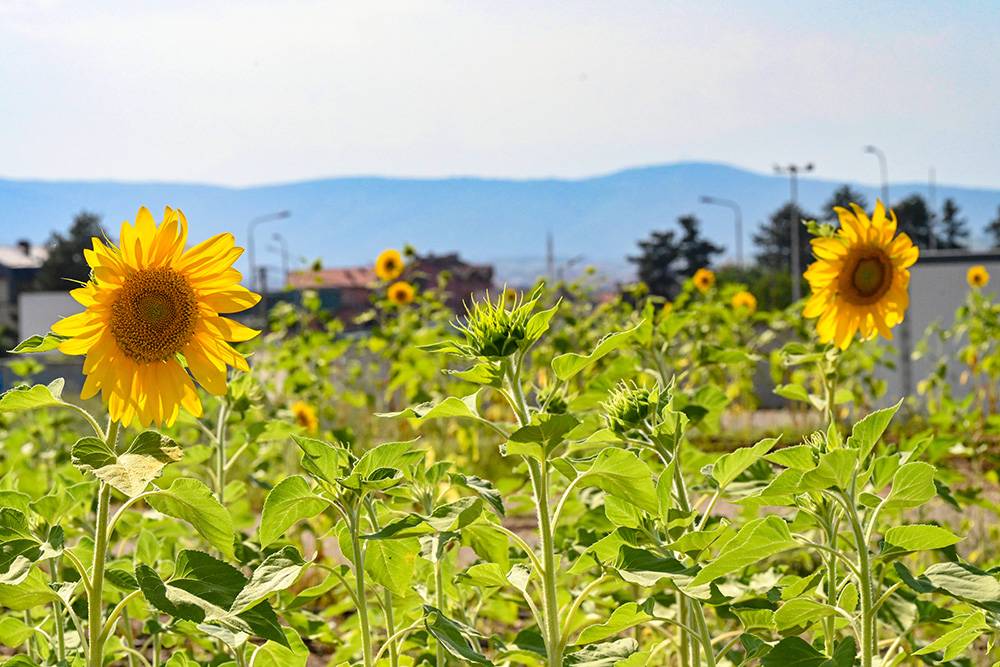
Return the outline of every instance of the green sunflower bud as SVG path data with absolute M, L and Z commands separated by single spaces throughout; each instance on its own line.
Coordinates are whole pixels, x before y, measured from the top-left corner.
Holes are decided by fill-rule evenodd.
M 622 381 L 611 392 L 608 399 L 603 405 L 606 420 L 610 429 L 619 434 L 625 434 L 643 426 L 648 421 L 652 421 L 658 410 L 659 394 L 658 390 L 639 386 L 635 384 Z
M 524 302 L 523 296 L 517 295 L 512 298 L 503 291 L 495 302 L 488 297 L 482 300 L 473 302 L 471 308 L 467 306 L 467 320 L 456 327 L 465 335 L 468 346 L 475 355 L 488 358 L 500 358 L 512 355 L 528 342 L 528 322 L 531 317 L 535 301 Z

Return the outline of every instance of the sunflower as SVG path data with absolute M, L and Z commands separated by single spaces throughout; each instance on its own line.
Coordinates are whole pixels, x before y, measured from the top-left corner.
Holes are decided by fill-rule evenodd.
M 296 424 L 303 428 L 309 433 L 317 433 L 319 426 L 319 420 L 315 409 L 310 405 L 303 401 L 297 401 L 291 405 L 291 411 L 295 420 Z
M 83 286 L 70 293 L 86 310 L 55 323 L 52 332 L 67 338 L 58 349 L 69 355 L 86 355 L 83 367 L 86 378 L 80 397 L 86 400 L 100 392 L 112 419 L 126 424 L 136 420 L 142 425 L 173 423 L 182 407 L 197 417 L 203 412 L 193 379 L 215 396 L 226 393 L 227 366 L 249 371 L 247 361 L 229 343 L 249 340 L 259 333 L 219 314 L 239 312 L 255 305 L 261 298 L 240 285 L 241 274 L 231 266 L 242 253 L 231 233 L 219 234 L 185 251 L 188 228 L 183 213 L 168 208 L 159 227 L 146 207 L 139 209 L 134 226 L 127 221 L 121 227 L 120 248 L 93 237 L 93 248 L 83 251 L 93 277 Z
M 715 283 L 716 278 L 714 272 L 706 268 L 700 268 L 695 273 L 693 277 L 693 281 L 698 290 L 705 294 Z
M 753 294 L 747 291 L 739 291 L 732 296 L 731 303 L 732 309 L 750 314 L 755 312 L 757 308 L 757 300 Z
M 396 249 L 388 249 L 381 252 L 376 259 L 375 268 L 375 272 L 378 278 L 386 282 L 394 280 L 402 274 L 404 267 L 404 263 L 401 254 Z
M 665 301 L 662 306 L 660 310 L 660 317 L 665 318 L 670 315 L 673 310 L 674 306 L 671 301 Z
M 977 288 L 985 287 L 989 283 L 990 275 L 984 265 L 975 265 L 970 267 L 967 273 L 967 281 L 970 287 Z
M 896 234 L 897 220 L 894 211 L 887 214 L 882 203 L 878 200 L 871 220 L 859 205 L 851 203 L 851 210 L 835 206 L 841 225 L 833 236 L 814 238 L 811 242 L 816 261 L 810 265 L 804 275 L 809 283 L 812 293 L 804 309 L 804 317 L 818 318 L 817 331 L 822 342 L 833 342 L 842 349 L 846 349 L 858 330 L 865 340 L 879 334 L 888 339 L 892 338 L 891 328 L 902 322 L 908 305 L 909 268 L 917 261 L 919 251 L 905 233 Z
M 412 285 L 405 281 L 398 281 L 389 287 L 387 293 L 389 300 L 396 305 L 405 305 L 411 303 L 414 298 L 414 289 Z

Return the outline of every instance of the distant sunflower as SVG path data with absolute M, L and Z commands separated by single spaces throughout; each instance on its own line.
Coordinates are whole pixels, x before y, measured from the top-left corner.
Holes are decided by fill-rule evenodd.
M 970 267 L 967 273 L 967 281 L 970 287 L 977 288 L 981 288 L 986 286 L 990 279 L 990 275 L 984 265 L 975 265 Z
M 319 426 L 319 420 L 315 409 L 310 405 L 303 401 L 295 401 L 290 408 L 297 425 L 301 427 L 309 433 L 317 433 Z
M 226 393 L 227 366 L 249 371 L 245 358 L 228 344 L 252 339 L 258 332 L 219 314 L 240 312 L 255 305 L 261 298 L 240 285 L 241 274 L 231 266 L 242 253 L 231 233 L 219 234 L 185 251 L 188 229 L 183 213 L 167 208 L 159 227 L 146 207 L 139 209 L 134 226 L 127 221 L 122 224 L 119 247 L 92 238 L 93 249 L 83 251 L 93 277 L 83 286 L 70 293 L 86 310 L 55 323 L 52 332 L 68 338 L 58 348 L 68 355 L 86 355 L 83 367 L 86 378 L 80 397 L 86 400 L 100 392 L 112 419 L 126 424 L 136 420 L 142 425 L 173 423 L 182 407 L 198 417 L 203 410 L 191 376 L 214 395 Z
M 660 310 L 660 315 L 662 319 L 670 315 L 673 310 L 674 306 L 671 301 L 665 301 L 662 306 Z
M 757 308 L 757 300 L 753 294 L 747 291 L 739 291 L 732 296 L 731 303 L 734 310 L 741 311 L 750 314 L 754 313 Z
M 397 305 L 405 305 L 411 303 L 414 298 L 414 288 L 410 283 L 403 281 L 394 282 L 388 289 L 387 294 L 391 302 Z
M 706 268 L 700 268 L 695 273 L 693 277 L 693 281 L 698 290 L 705 294 L 715 284 L 716 278 L 714 272 Z
M 380 253 L 376 259 L 375 268 L 375 272 L 378 278 L 386 282 L 394 280 L 402 274 L 404 267 L 404 261 L 399 251 L 392 249 L 387 249 Z
M 852 210 L 835 207 L 841 224 L 834 236 L 814 238 L 811 242 L 816 261 L 810 265 L 804 275 L 809 283 L 812 293 L 804 309 L 804 317 L 818 318 L 817 331 L 822 342 L 832 342 L 846 350 L 858 330 L 865 340 L 879 334 L 888 339 L 892 338 L 891 328 L 903 321 L 908 304 L 909 269 L 917 260 L 919 251 L 905 233 L 896 234 L 897 224 L 895 213 L 890 211 L 887 217 L 883 204 L 879 201 L 870 220 L 861 206 L 851 203 Z

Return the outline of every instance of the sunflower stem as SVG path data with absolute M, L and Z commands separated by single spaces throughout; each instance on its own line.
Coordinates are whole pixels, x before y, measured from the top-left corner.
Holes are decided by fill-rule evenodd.
M 217 486 L 216 493 L 219 503 L 224 505 L 227 466 L 226 451 L 226 430 L 225 426 L 227 417 L 227 405 L 224 397 L 220 402 L 216 438 L 216 482 Z
M 104 647 L 105 637 L 103 631 L 103 590 L 109 531 L 109 515 L 111 491 L 110 485 L 100 481 L 97 500 L 97 512 L 95 525 L 93 562 L 90 580 L 90 593 L 88 600 L 89 667 L 102 667 L 104 660 Z M 107 448 L 115 452 L 120 425 L 117 421 L 111 421 L 108 427 L 106 439 Z

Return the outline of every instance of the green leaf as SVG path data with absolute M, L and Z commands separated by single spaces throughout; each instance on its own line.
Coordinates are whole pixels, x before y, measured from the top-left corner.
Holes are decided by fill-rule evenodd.
M 493 663 L 473 646 L 473 639 L 478 639 L 478 634 L 466 626 L 460 624 L 448 618 L 436 608 L 424 605 L 424 625 L 427 630 L 448 653 L 459 660 L 478 665 L 492 665 Z
M 779 384 L 773 390 L 776 395 L 789 400 L 804 402 L 809 402 L 809 393 L 802 385 L 796 384 Z
M 376 417 L 389 418 L 411 418 L 421 422 L 432 419 L 445 418 L 461 418 L 480 419 L 477 406 L 479 394 L 483 390 L 478 390 L 472 394 L 461 398 L 455 397 L 448 397 L 439 401 L 431 401 L 415 405 L 396 412 L 382 413 L 376 413 Z
M 16 412 L 64 404 L 60 397 L 64 386 L 64 380 L 60 378 L 53 381 L 48 385 L 36 385 L 29 387 L 25 385 L 12 388 L 0 395 L 0 412 Z
M 634 638 L 624 638 L 615 641 L 598 644 L 590 646 L 564 656 L 563 667 L 613 667 L 638 651 L 638 644 Z
M 57 349 L 62 342 L 69 338 L 49 332 L 43 335 L 34 335 L 24 340 L 14 347 L 10 352 L 18 354 L 23 353 L 39 353 Z
M 231 613 L 238 614 L 246 611 L 276 592 L 286 589 L 293 585 L 305 568 L 306 564 L 295 547 L 287 546 L 277 552 L 273 553 L 265 558 L 252 574 L 249 581 L 240 592 L 230 609 Z
M 81 438 L 71 449 L 72 462 L 83 472 L 92 474 L 98 479 L 107 483 L 128 497 L 134 497 L 145 491 L 149 484 L 160 475 L 165 466 L 182 458 L 182 451 L 173 440 L 155 431 L 149 430 L 138 435 L 123 454 L 118 455 L 102 440 L 92 437 Z
M 584 369 L 613 351 L 622 347 L 635 335 L 642 323 L 629 329 L 604 336 L 592 352 L 586 355 L 575 353 L 567 353 L 557 356 L 552 360 L 551 365 L 555 374 L 560 380 L 565 381 L 571 378 Z
M 654 618 L 635 602 L 630 602 L 616 608 L 606 622 L 596 625 L 592 625 L 585 628 L 574 643 L 578 645 L 596 643 L 618 634 L 623 631 Z
M 35 632 L 34 628 L 26 624 L 19 619 L 10 616 L 6 616 L 0 619 L 0 644 L 12 648 L 18 647 L 26 642 Z
M 719 457 L 712 466 L 710 474 L 721 490 L 727 486 L 752 465 L 771 450 L 778 443 L 778 438 L 768 438 L 760 441 L 753 446 L 740 448 Z
M 674 558 L 661 556 L 652 552 L 622 544 L 614 568 L 623 580 L 645 587 L 652 587 L 664 580 L 672 580 L 678 577 L 686 579 L 690 577 L 693 571 Z
M 490 481 L 473 475 L 455 474 L 451 474 L 450 479 L 453 484 L 462 486 L 473 491 L 489 505 L 496 515 L 502 518 L 506 515 L 502 497 L 500 493 Z
M 300 520 L 311 518 L 327 509 L 327 502 L 315 495 L 304 478 L 300 476 L 291 476 L 282 480 L 271 489 L 264 501 L 259 532 L 260 545 L 265 547 L 282 537 L 289 528 Z
M 255 667 L 306 667 L 309 656 L 309 650 L 296 631 L 290 628 L 283 628 L 287 646 L 273 641 L 269 641 L 257 648 L 254 652 L 250 662 Z
M 805 472 L 800 480 L 799 489 L 803 491 L 814 490 L 818 491 L 834 488 L 846 490 L 854 478 L 858 456 L 857 450 L 849 449 L 835 449 L 821 455 L 818 463 L 814 468 Z
M 0 584 L 0 606 L 15 611 L 21 611 L 58 601 L 58 596 L 48 585 L 45 575 L 38 569 L 34 567 L 23 581 L 15 585 L 7 584 Z
M 864 461 L 872 451 L 902 404 L 903 400 L 901 400 L 894 405 L 871 413 L 855 424 L 846 444 L 847 448 L 854 448 L 860 450 L 860 460 Z
M 788 601 L 774 612 L 773 620 L 778 630 L 782 631 L 796 627 L 805 627 L 811 623 L 826 617 L 836 615 L 836 611 L 832 606 L 804 598 L 797 598 Z
M 296 435 L 292 435 L 292 439 L 298 446 L 302 453 L 301 463 L 304 470 L 318 479 L 331 484 L 347 472 L 350 460 L 349 452 L 342 446 L 336 445 L 320 440 Z
M 936 488 L 934 482 L 935 468 L 929 464 L 921 462 L 912 462 L 903 465 L 895 473 L 891 490 L 883 504 L 883 509 L 890 510 L 908 509 L 921 506 L 933 498 L 936 494 Z
M 395 595 L 406 596 L 413 578 L 420 546 L 419 541 L 413 538 L 389 540 L 372 540 L 367 543 L 365 554 L 365 569 L 377 583 L 388 589 Z
M 555 305 L 550 308 L 534 313 L 529 319 L 525 328 L 525 340 L 532 343 L 540 339 L 548 329 L 551 320 L 557 311 L 560 304 L 558 301 Z
M 691 586 L 696 587 L 710 582 L 715 579 L 738 571 L 747 566 L 786 550 L 796 547 L 797 543 L 792 537 L 785 521 L 774 515 L 765 518 L 753 520 L 744 525 L 735 536 L 721 547 L 718 555 L 705 566 L 692 580 Z
M 887 543 L 906 551 L 917 551 L 943 548 L 957 543 L 963 539 L 945 528 L 933 525 L 916 525 L 895 526 L 888 529 L 884 536 Z
M 914 653 L 914 655 L 926 655 L 940 651 L 944 653 L 944 661 L 950 661 L 971 655 L 968 651 L 972 644 L 982 635 L 990 630 L 990 626 L 986 623 L 986 617 L 981 610 L 968 615 L 956 617 L 957 623 L 952 623 L 948 627 L 952 628 L 929 644 Z
M 218 501 L 208 487 L 198 480 L 189 478 L 179 478 L 174 480 L 169 488 L 157 492 L 147 498 L 148 504 L 161 513 L 190 523 L 207 542 L 229 558 L 234 557 L 234 529 L 232 519 L 229 513 Z
M 995 613 L 1000 613 L 1000 583 L 995 575 L 986 573 L 968 564 L 947 562 L 933 564 L 926 569 L 923 574 L 916 578 L 901 564 L 897 562 L 894 567 L 898 575 L 910 588 L 919 593 L 939 592 Z
M 588 486 L 597 487 L 611 495 L 628 502 L 654 515 L 658 513 L 659 503 L 649 467 L 635 454 L 627 450 L 611 447 L 601 451 L 588 469 L 581 476 L 577 484 L 582 488 Z
M 812 447 L 802 444 L 783 448 L 765 455 L 764 458 L 769 461 L 776 464 L 793 470 L 806 471 L 815 467 L 816 463 Z

